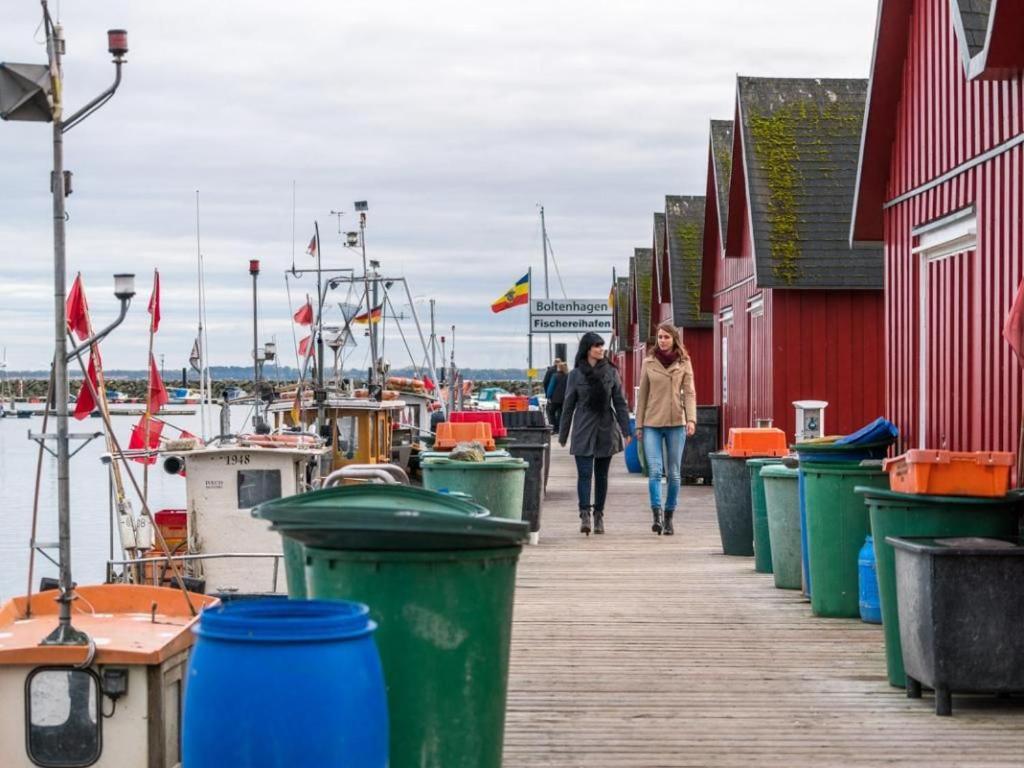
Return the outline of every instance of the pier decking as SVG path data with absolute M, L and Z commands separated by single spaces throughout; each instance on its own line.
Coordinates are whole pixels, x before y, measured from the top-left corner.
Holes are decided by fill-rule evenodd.
M 674 537 L 657 537 L 649 531 L 645 478 L 627 474 L 620 456 L 614 460 L 604 536 L 580 536 L 576 514 L 574 465 L 567 451 L 555 445 L 539 546 L 526 548 L 519 566 L 505 742 L 505 768 L 657 768 L 671 766 L 831 766 L 909 764 L 928 766 L 1024 766 L 1024 698 L 955 697 L 953 718 L 935 717 L 929 692 L 916 702 L 886 683 L 882 629 L 857 620 L 816 619 L 798 592 L 774 589 L 771 576 L 753 572 L 753 559 L 721 555 L 711 487 L 684 486 Z

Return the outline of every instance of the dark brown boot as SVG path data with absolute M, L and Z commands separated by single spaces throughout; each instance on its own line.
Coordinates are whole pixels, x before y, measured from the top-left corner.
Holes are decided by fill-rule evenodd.
M 605 533 L 603 521 L 603 511 L 595 510 L 593 516 L 593 533 L 596 535 Z
M 589 535 L 591 531 L 591 512 L 589 508 L 585 508 L 580 510 L 579 514 L 581 522 L 580 525 L 580 532 Z
M 665 509 L 664 514 L 663 535 L 673 535 L 674 533 L 673 520 L 674 510 Z
M 663 528 L 663 521 L 661 508 L 652 507 L 652 514 L 653 520 L 651 530 L 655 533 L 661 535 Z

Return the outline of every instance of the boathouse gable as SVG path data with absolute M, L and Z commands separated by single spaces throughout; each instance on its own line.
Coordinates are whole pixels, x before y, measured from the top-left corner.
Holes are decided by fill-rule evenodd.
M 862 80 L 785 79 L 739 77 L 728 190 L 722 190 L 724 125 L 713 125 L 709 146 L 707 195 L 728 199 L 727 217 L 716 211 L 705 217 L 705 228 L 725 221 L 724 243 L 711 232 L 703 239 L 705 263 L 702 297 L 714 312 L 715 393 L 722 408 L 723 440 L 731 427 L 753 426 L 758 419 L 770 419 L 793 440 L 795 427 L 794 400 L 821 399 L 829 401 L 829 431 L 850 432 L 883 412 L 883 309 L 881 248 L 869 245 L 850 248 L 847 236 L 867 82 Z
M 1024 271 L 1024 143 L 1024 0 L 985 2 L 958 0 L 906 0 L 881 4 L 876 30 L 867 113 L 864 120 L 851 234 L 853 242 L 884 241 L 886 285 L 886 402 L 889 415 L 902 431 L 901 448 L 1016 451 L 1024 379 L 1009 346 L 1000 333 Z

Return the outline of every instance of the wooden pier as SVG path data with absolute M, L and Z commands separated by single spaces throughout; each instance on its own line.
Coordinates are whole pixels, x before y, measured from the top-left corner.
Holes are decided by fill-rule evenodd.
M 604 536 L 583 537 L 577 530 L 574 465 L 567 451 L 555 445 L 539 546 L 526 548 L 519 566 L 505 741 L 505 768 L 655 768 L 682 766 L 796 767 L 901 765 L 938 766 L 1024 766 L 1024 698 L 955 697 L 953 718 L 935 717 L 931 697 L 913 701 L 886 682 L 882 628 L 853 620 L 815 618 L 799 592 L 775 589 L 771 575 L 754 573 L 753 559 L 722 556 L 711 487 L 684 486 L 674 538 L 650 533 L 645 478 L 627 474 L 621 456 L 614 459 Z

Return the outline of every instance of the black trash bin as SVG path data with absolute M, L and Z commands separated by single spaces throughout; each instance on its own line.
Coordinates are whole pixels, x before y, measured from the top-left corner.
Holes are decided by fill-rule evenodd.
M 1024 547 L 1013 541 L 980 537 L 936 538 L 885 538 L 894 549 L 900 637 L 908 698 L 920 698 L 922 685 L 934 689 L 936 715 L 952 715 L 952 693 L 1024 693 L 1024 561 Z
M 505 447 L 511 451 L 512 446 L 545 446 L 542 483 L 541 488 L 541 495 L 546 489 L 550 467 L 550 449 L 551 435 L 550 428 L 543 413 L 539 411 L 524 411 L 522 412 L 506 412 L 501 415 L 508 434 L 508 443 Z M 529 519 L 526 513 L 524 508 L 524 519 Z M 531 526 L 531 531 L 539 530 Z M 526 455 L 520 457 L 529 460 Z
M 536 544 L 539 540 L 540 522 L 544 496 L 544 475 L 548 460 L 550 434 L 545 442 L 529 442 L 529 438 L 536 438 L 536 435 L 522 435 L 528 430 L 517 430 L 514 435 L 510 432 L 510 439 L 506 449 L 512 457 L 524 460 L 528 463 L 525 480 L 523 500 L 522 519 L 529 524 L 531 543 Z M 521 442 L 519 436 L 523 437 Z
M 715 405 L 697 406 L 697 421 L 695 434 L 686 438 L 682 464 L 681 475 L 684 482 L 690 482 L 700 478 L 704 484 L 712 483 L 712 473 L 710 455 L 719 449 L 720 407 Z

